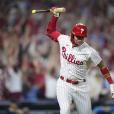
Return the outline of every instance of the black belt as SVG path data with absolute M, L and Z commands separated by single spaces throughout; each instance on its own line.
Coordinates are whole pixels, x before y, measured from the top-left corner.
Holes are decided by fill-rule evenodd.
M 64 76 L 60 76 L 60 79 L 72 84 L 79 84 L 81 82 L 86 82 L 86 79 L 84 79 L 80 81 L 76 80 L 72 80 L 68 79 L 65 80 Z

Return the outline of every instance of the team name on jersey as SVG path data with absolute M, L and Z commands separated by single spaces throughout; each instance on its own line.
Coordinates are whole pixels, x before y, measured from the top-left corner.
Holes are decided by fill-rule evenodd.
M 83 61 L 77 60 L 76 61 L 75 55 L 66 53 L 66 47 L 62 47 L 62 54 L 63 58 L 67 60 L 68 62 L 73 63 L 79 65 L 83 65 L 84 64 Z

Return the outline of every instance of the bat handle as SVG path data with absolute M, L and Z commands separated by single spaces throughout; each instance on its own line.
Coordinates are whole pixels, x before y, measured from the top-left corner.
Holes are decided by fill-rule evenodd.
M 48 10 L 38 10 L 37 12 L 39 13 L 50 12 L 50 9 L 46 9 Z
M 48 10 L 32 10 L 32 14 L 40 13 L 49 12 L 50 12 L 50 9 L 46 9 Z

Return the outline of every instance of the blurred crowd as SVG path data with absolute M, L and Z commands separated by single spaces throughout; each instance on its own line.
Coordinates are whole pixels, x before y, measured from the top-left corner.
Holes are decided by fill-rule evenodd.
M 38 102 L 38 99 L 56 99 L 56 82 L 59 75 L 60 62 L 59 61 L 59 48 L 58 44 L 50 40 L 46 35 L 46 30 L 47 24 L 52 14 L 49 13 L 31 14 L 31 9 L 45 9 L 49 8 L 53 6 L 62 7 L 66 7 L 66 12 L 60 16 L 57 26 L 58 30 L 62 32 L 61 33 L 70 35 L 70 31 L 73 25 L 78 22 L 82 22 L 86 24 L 88 28 L 88 36 L 85 40 L 93 47 L 98 50 L 105 63 L 109 67 L 111 74 L 112 78 L 114 79 L 114 35 L 114 0 L 10 0 L 12 1 L 6 0 L 1 0 L 0 3 L 0 100 L 13 100 L 17 101 L 22 100 L 27 100 L 33 102 Z M 90 94 L 93 101 L 99 100 L 99 98 L 105 96 L 106 98 L 110 97 L 109 94 L 109 90 L 107 82 L 103 79 L 101 74 L 99 70 L 92 64 L 90 66 L 90 70 L 88 71 L 90 88 Z

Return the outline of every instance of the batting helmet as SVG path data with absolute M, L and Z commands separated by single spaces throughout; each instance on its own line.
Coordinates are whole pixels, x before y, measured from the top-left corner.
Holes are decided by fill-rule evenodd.
M 77 23 L 79 24 L 75 24 L 72 29 L 71 34 L 75 35 L 74 36 L 87 37 L 87 29 L 86 25 L 85 25 L 81 23 Z

